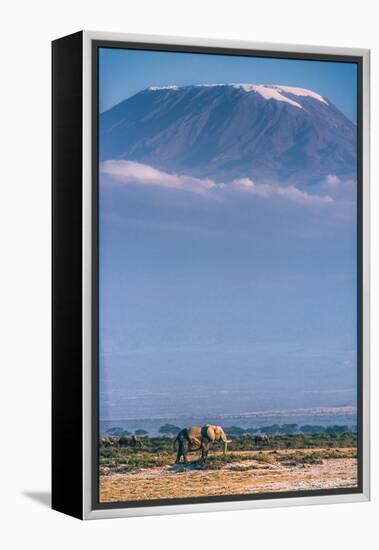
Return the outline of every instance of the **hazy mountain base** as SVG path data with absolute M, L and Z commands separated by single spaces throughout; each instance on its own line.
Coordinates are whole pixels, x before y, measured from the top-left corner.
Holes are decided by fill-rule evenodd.
M 357 483 L 357 452 L 354 439 L 351 434 L 325 438 L 323 447 L 314 447 L 321 442 L 319 437 L 287 438 L 287 448 L 284 448 L 284 437 L 273 438 L 267 447 L 255 446 L 252 439 L 244 437 L 234 437 L 229 454 L 224 458 L 219 450 L 214 449 L 205 466 L 201 461 L 198 453 L 192 454 L 189 463 L 175 464 L 175 454 L 167 448 L 173 443 L 170 439 L 163 446 L 155 442 L 156 450 L 152 450 L 151 441 L 147 441 L 147 448 L 137 451 L 130 449 L 108 449 L 100 448 L 100 502 L 113 502 L 238 494 L 279 492 L 354 487 Z M 248 446 L 250 450 L 240 450 Z M 304 448 L 298 448 L 302 443 Z

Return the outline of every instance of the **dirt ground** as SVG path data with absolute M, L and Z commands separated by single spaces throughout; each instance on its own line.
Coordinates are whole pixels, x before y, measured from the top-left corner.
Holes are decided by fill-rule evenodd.
M 303 490 L 355 487 L 357 483 L 357 462 L 355 458 L 326 459 L 320 464 L 304 464 L 294 465 L 285 461 L 286 450 L 278 451 L 283 456 L 281 462 L 269 463 L 264 463 L 252 460 L 235 461 L 219 470 L 209 470 L 199 469 L 198 462 L 144 469 L 130 473 L 102 475 L 100 479 L 100 502 L 145 500 L 205 496 L 264 493 Z

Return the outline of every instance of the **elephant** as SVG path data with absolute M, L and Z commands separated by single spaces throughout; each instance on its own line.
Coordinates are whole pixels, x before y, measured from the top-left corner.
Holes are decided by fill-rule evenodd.
M 142 448 L 142 442 L 140 437 L 135 435 L 130 435 L 132 436 L 121 436 L 118 441 L 119 447 L 127 447 L 129 446 L 135 449 L 138 448 Z
M 199 451 L 202 447 L 202 443 L 201 426 L 191 426 L 181 430 L 174 441 L 174 450 L 176 450 L 176 445 L 178 445 L 176 463 L 179 463 L 182 455 L 184 462 L 187 462 L 187 453 Z
M 269 436 L 267 434 L 263 433 L 262 434 L 256 435 L 255 438 L 255 445 L 264 444 L 269 444 L 270 440 Z
M 226 435 L 222 427 L 219 426 L 207 424 L 201 428 L 202 440 L 202 459 L 206 460 L 209 450 L 210 443 L 219 442 L 223 442 L 223 456 L 226 457 L 227 445 L 232 441 L 229 439 L 227 439 Z
M 176 444 L 178 444 L 176 463 L 179 463 L 182 456 L 185 463 L 187 461 L 187 453 L 201 450 L 203 462 L 207 459 L 210 443 L 223 441 L 223 454 L 226 455 L 227 445 L 230 441 L 226 436 L 223 429 L 219 426 L 211 425 L 208 424 L 204 426 L 192 426 L 185 428 L 179 432 L 174 442 L 174 450 L 176 450 Z
M 116 447 L 118 444 L 118 438 L 113 436 L 100 436 L 99 441 L 101 446 L 108 447 Z

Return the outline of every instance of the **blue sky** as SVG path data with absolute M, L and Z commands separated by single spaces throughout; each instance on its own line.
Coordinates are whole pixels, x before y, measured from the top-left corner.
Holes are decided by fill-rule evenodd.
M 328 98 L 351 120 L 356 121 L 356 99 L 357 69 L 355 64 L 339 62 L 288 60 L 251 57 L 164 52 L 101 48 L 99 58 L 100 112 L 106 110 L 144 88 L 154 85 L 160 86 L 173 84 L 182 85 L 209 83 L 248 82 L 262 84 L 278 84 L 309 88 Z
M 123 186 L 109 174 L 100 173 L 100 418 L 147 418 L 161 416 L 197 415 L 206 420 L 209 415 L 252 411 L 356 405 L 356 211 L 355 182 L 331 180 L 312 190 L 312 200 L 293 200 L 293 193 L 258 196 L 224 188 L 215 191 L 217 196 L 137 182 Z M 310 88 L 326 96 L 353 118 L 356 91 L 354 66 L 344 64 L 237 58 L 214 56 L 102 50 L 100 67 L 100 103 L 102 110 L 147 86 L 230 81 L 272 83 Z M 314 200 L 327 194 L 331 201 Z

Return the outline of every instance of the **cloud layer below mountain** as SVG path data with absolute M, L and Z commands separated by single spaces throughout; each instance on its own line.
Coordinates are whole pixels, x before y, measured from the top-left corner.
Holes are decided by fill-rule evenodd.
M 327 194 L 322 195 L 312 194 L 293 186 L 282 186 L 264 183 L 256 183 L 249 177 L 235 179 L 229 183 L 218 183 L 208 178 L 198 178 L 186 175 L 171 174 L 142 163 L 126 160 L 108 160 L 101 163 L 100 172 L 121 184 L 151 185 L 190 192 L 208 198 L 221 198 L 232 192 L 237 192 L 265 199 L 279 198 L 303 204 L 323 204 L 333 202 L 333 198 Z

